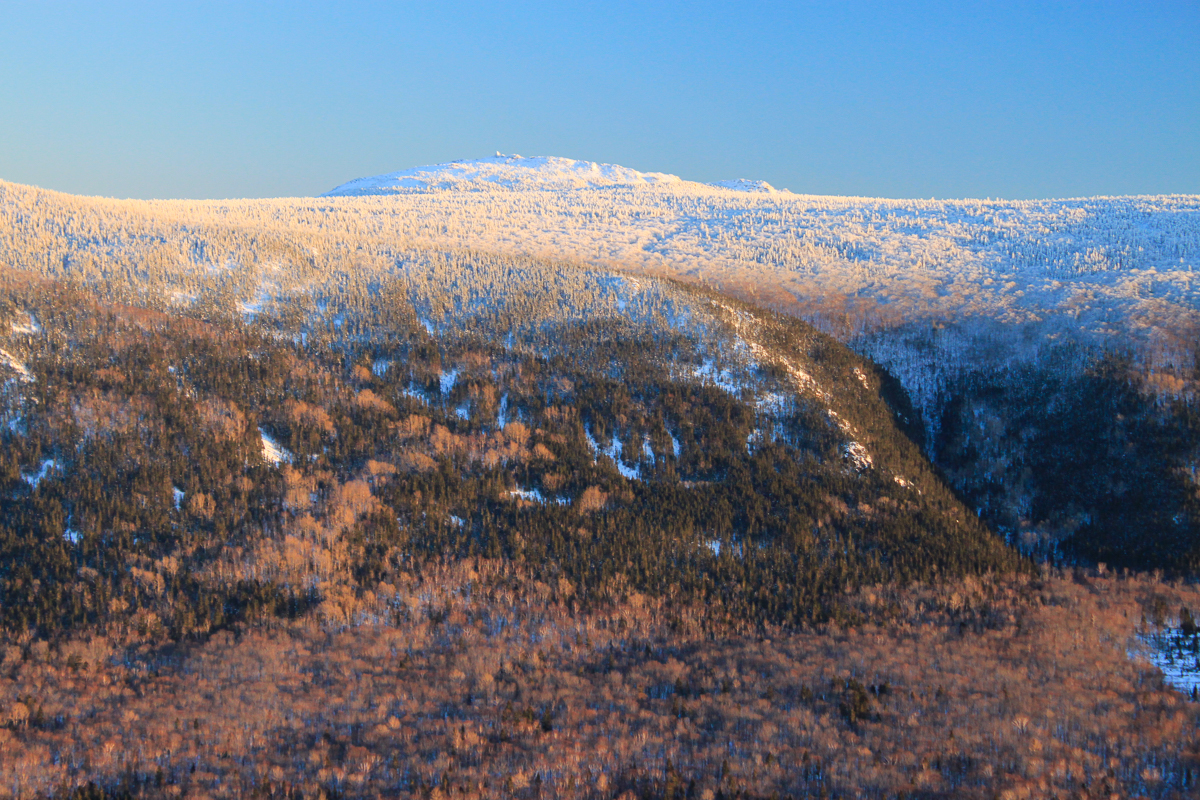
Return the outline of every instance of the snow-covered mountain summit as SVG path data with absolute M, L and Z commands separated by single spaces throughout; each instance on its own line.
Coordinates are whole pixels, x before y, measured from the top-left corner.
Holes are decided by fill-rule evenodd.
M 555 157 L 526 157 L 496 153 L 493 157 L 417 167 L 386 174 L 361 178 L 345 183 L 322 195 L 326 197 L 402 194 L 446 191 L 557 191 L 570 189 L 655 186 L 684 183 L 678 176 L 661 173 L 645 173 L 617 165 Z
M 772 194 L 781 192 L 765 180 L 739 178 L 739 179 L 717 181 L 707 185 L 713 186 L 713 187 L 746 192 Z

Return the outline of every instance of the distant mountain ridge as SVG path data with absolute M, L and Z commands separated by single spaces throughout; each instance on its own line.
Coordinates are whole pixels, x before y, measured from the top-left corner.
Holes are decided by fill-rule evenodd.
M 671 174 L 655 172 L 643 172 L 619 165 L 547 156 L 528 157 L 496 153 L 496 156 L 409 168 L 389 173 L 355 179 L 324 193 L 321 197 L 362 196 L 457 191 L 559 191 L 580 189 L 639 188 L 670 186 L 704 186 Z M 706 184 L 716 188 L 748 192 L 771 193 L 778 191 L 764 180 L 735 179 Z
M 341 185 L 321 196 L 355 196 L 442 191 L 515 191 L 542 190 L 559 191 L 568 189 L 643 186 L 683 183 L 678 176 L 662 173 L 645 173 L 617 165 L 555 157 L 528 157 L 498 154 L 491 157 L 410 168 L 390 173 L 360 178 Z
M 781 192 L 765 180 L 738 178 L 740 179 L 724 180 L 714 182 L 707 184 L 714 187 L 738 191 L 772 194 Z M 781 190 L 785 193 L 789 190 Z

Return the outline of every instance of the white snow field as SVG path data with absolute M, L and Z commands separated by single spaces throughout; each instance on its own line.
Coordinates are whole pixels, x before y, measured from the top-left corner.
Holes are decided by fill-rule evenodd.
M 705 184 L 586 161 L 511 156 L 417 168 L 350 182 L 325 195 L 360 199 L 339 201 L 338 210 L 361 209 L 374 223 L 429 244 L 548 257 L 703 280 L 750 299 L 821 317 L 856 316 L 859 326 L 892 326 L 912 316 L 946 318 L 979 315 L 1002 322 L 1030 322 L 1063 315 L 1076 327 L 1101 332 L 1187 319 L 1200 302 L 1195 272 L 1200 255 L 1200 196 L 1153 196 L 1030 201 L 980 200 L 899 200 L 801 195 L 776 191 L 765 182 L 742 179 Z
M 764 181 L 739 179 L 707 184 L 587 162 L 514 156 L 425 167 L 353 182 L 331 192 L 329 214 L 346 215 L 415 246 L 536 257 L 704 283 L 741 298 L 806 319 L 884 365 L 900 379 L 936 435 L 937 406 L 946 382 L 973 369 L 1006 370 L 1068 340 L 1085 345 L 1129 349 L 1165 393 L 1196 395 L 1200 390 L 1173 377 L 1189 371 L 1196 358 L 1194 331 L 1200 327 L 1200 195 L 1105 197 L 1025 201 L 994 200 L 915 200 L 816 196 L 777 191 Z M 403 193 L 391 187 L 403 179 Z
M 103 259 L 120 259 L 136 247 L 153 251 L 156 263 L 231 281 L 242 280 L 250 266 L 200 241 L 214 226 L 263 229 L 282 240 L 240 298 L 246 311 L 258 311 L 299 272 L 318 280 L 328 274 L 323 264 L 354 241 L 362 267 L 415 248 L 527 256 L 703 282 L 766 305 L 813 319 L 844 338 L 925 319 L 985 318 L 1007 324 L 1062 319 L 1071 329 L 1098 332 L 1190 325 L 1200 304 L 1200 195 L 1080 198 L 1060 200 L 901 200 L 803 195 L 772 190 L 765 182 L 741 179 L 708 185 L 668 175 L 563 158 L 498 156 L 359 178 L 316 198 L 215 201 L 127 201 L 76 197 L 0 182 L 0 254 L 15 266 L 58 277 Z
M 1113 341 L 1139 352 L 1150 372 L 1166 375 L 1177 365 L 1194 365 L 1200 304 L 1200 195 L 1105 197 L 1049 200 L 904 200 L 793 194 L 747 178 L 706 184 L 657 173 L 564 158 L 496 155 L 357 179 L 316 198 L 213 201 L 130 201 L 78 197 L 0 182 L 0 260 L 14 267 L 54 278 L 73 276 L 99 286 L 134 280 L 136 293 L 177 307 L 183 298 L 230 297 L 247 320 L 257 320 L 282 299 L 318 293 L 322 288 L 398 276 L 446 297 L 422 319 L 431 329 L 447 311 L 487 305 L 497 285 L 511 290 L 529 274 L 528 259 L 563 270 L 578 266 L 615 276 L 607 290 L 615 314 L 645 313 L 645 286 L 616 274 L 671 278 L 713 286 L 729 294 L 809 320 L 887 367 L 903 382 L 921 410 L 931 410 L 948 375 L 989 363 L 998 369 L 1067 338 L 1094 344 Z

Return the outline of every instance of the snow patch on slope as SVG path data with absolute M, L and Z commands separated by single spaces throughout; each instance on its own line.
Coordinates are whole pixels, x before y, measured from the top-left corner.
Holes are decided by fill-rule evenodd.
M 586 442 L 596 458 L 602 455 L 612 460 L 618 471 L 625 478 L 631 480 L 639 480 L 641 476 L 639 467 L 626 464 L 622 459 L 623 445 L 614 432 L 612 436 L 610 445 L 606 447 L 601 446 L 593 436 L 590 430 L 585 427 L 584 431 Z
M 268 434 L 259 428 L 262 445 L 262 455 L 265 460 L 271 463 L 278 464 L 285 462 L 292 462 L 293 458 L 292 453 L 282 446 Z
M 743 388 L 743 384 L 739 382 L 733 370 L 726 368 L 719 368 L 713 359 L 706 359 L 703 364 L 692 369 L 692 375 L 703 383 L 713 385 L 731 395 L 738 396 Z
M 1148 661 L 1161 670 L 1166 681 L 1180 691 L 1189 694 L 1194 690 L 1200 689 L 1200 659 L 1191 650 L 1191 637 L 1184 636 L 1176 631 L 1144 632 L 1137 637 L 1137 644 L 1130 650 L 1129 655 L 1136 660 Z
M 852 466 L 856 472 L 863 472 L 873 467 L 874 463 L 873 458 L 862 444 L 856 441 L 851 441 L 841 445 L 839 449 L 841 454 Z
M 16 372 L 20 381 L 26 383 L 32 383 L 35 379 L 33 375 L 25 365 L 13 355 L 6 350 L 0 348 L 0 364 L 4 365 Z
M 22 318 L 16 318 L 11 321 L 11 329 L 13 334 L 18 335 L 34 335 L 41 332 L 41 327 L 32 315 L 27 314 Z
M 528 157 L 498 154 L 492 157 L 411 168 L 391 173 L 357 179 L 341 185 L 321 196 L 328 197 L 400 194 L 454 191 L 553 191 L 618 187 L 643 187 L 684 183 L 678 176 L 661 173 L 645 173 L 617 165 L 555 157 Z
M 508 496 L 519 499 L 544 505 L 546 502 L 544 495 L 537 489 L 527 489 L 517 488 L 508 491 Z
M 456 383 L 460 371 L 456 368 L 450 370 L 441 372 L 439 376 L 439 382 L 440 390 L 442 395 L 448 395 L 453 389 Z
M 54 470 L 59 469 L 59 465 L 57 461 L 53 459 L 48 459 L 43 461 L 38 472 L 32 474 L 26 473 L 22 473 L 21 478 L 34 489 Z
M 544 505 L 551 503 L 559 505 L 566 505 L 570 502 L 568 499 L 558 496 L 548 498 L 539 490 L 535 488 L 533 489 L 515 488 L 507 492 L 507 497 Z

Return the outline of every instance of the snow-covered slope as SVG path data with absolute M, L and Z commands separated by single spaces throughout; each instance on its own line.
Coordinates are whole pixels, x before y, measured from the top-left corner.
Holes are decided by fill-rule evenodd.
M 683 183 L 678 176 L 660 173 L 645 173 L 617 165 L 555 157 L 525 157 L 497 154 L 493 157 L 417 167 L 386 174 L 356 179 L 335 188 L 323 196 L 356 196 L 445 191 L 555 191 L 586 188 L 641 187 Z
M 1195 363 L 1195 329 L 1200 328 L 1200 196 L 1186 195 L 1037 200 L 907 200 L 817 196 L 771 191 L 766 183 L 737 179 L 713 185 L 611 165 L 549 157 L 499 156 L 406 170 L 344 184 L 322 199 L 139 202 L 78 198 L 0 182 L 0 260 L 38 274 L 94 280 L 90 273 L 138 275 L 138 290 L 198 302 L 202 282 L 219 283 L 249 311 L 268 307 L 272 297 L 337 280 L 368 280 L 372 274 L 409 268 L 417 253 L 465 253 L 540 259 L 696 281 L 813 322 L 894 370 L 923 408 L 942 394 L 941 375 L 978 367 L 979 357 L 1025 359 L 1043 343 L 1068 339 L 1132 344 L 1155 374 Z M 239 230 L 270 231 L 272 244 L 241 242 Z M 976 348 L 971 333 L 944 327 L 960 322 L 985 328 Z M 446 287 L 444 275 L 430 284 Z
M 975 317 L 1014 325 L 1058 319 L 1069 328 L 1103 334 L 1129 328 L 1187 327 L 1200 304 L 1200 197 L 1183 195 L 1026 201 L 984 200 L 904 200 L 796 195 L 759 180 L 739 179 L 702 184 L 659 173 L 644 173 L 614 165 L 551 157 L 501 156 L 416 168 L 346 183 L 325 197 L 392 196 L 386 205 L 337 206 L 338 213 L 369 214 L 376 230 L 426 245 L 554 258 L 699 279 L 744 297 L 820 320 L 823 314 L 851 320 L 851 328 L 888 328 L 903 320 Z

